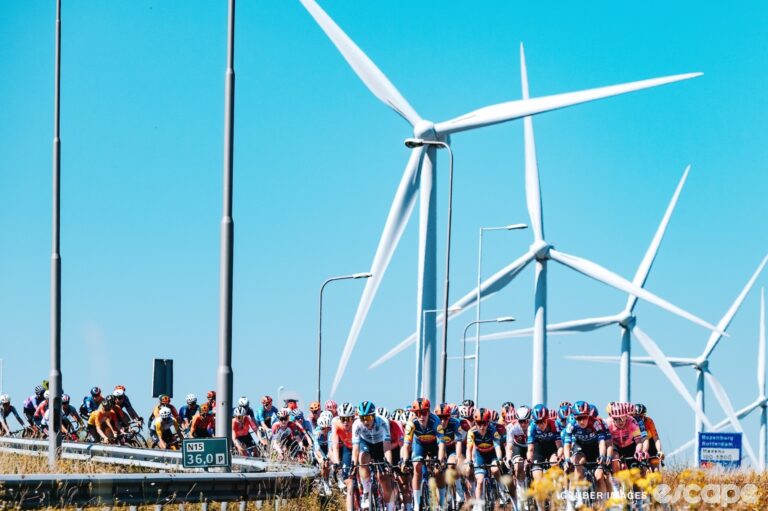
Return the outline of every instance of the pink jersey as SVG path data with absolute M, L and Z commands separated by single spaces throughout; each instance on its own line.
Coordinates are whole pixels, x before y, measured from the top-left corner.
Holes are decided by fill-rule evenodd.
M 606 423 L 611 435 L 614 447 L 625 448 L 642 440 L 642 433 L 638 424 L 632 417 L 627 417 L 626 419 L 624 428 L 618 428 L 615 424 L 612 418 L 607 418 Z

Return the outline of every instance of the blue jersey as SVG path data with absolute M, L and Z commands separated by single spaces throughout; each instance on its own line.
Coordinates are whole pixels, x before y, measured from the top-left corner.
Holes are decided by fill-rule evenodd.
M 438 434 L 438 427 L 440 424 L 440 419 L 435 415 L 430 413 L 426 425 L 423 427 L 421 422 L 417 417 L 407 423 L 405 428 L 404 445 L 411 445 L 414 441 L 418 444 L 436 445 Z
M 277 422 L 277 418 L 278 408 L 272 406 L 266 410 L 263 405 L 257 410 L 254 420 L 259 426 L 263 425 L 269 428 L 272 424 Z
M 328 444 L 331 432 L 331 428 L 327 428 L 325 432 L 322 428 L 318 426 L 313 430 L 312 434 L 314 446 L 315 451 L 320 453 L 325 458 L 328 448 Z
M 531 421 L 527 430 L 527 444 L 529 445 L 539 443 L 554 443 L 560 440 L 560 435 L 557 430 L 557 427 L 552 420 L 547 420 L 546 425 L 544 429 L 539 428 L 536 422 Z
M 6 407 L 0 404 L 0 416 L 4 420 L 10 415 L 14 415 L 19 423 L 23 425 L 23 422 L 14 406 L 10 405 Z
M 460 420 L 453 418 L 449 418 L 445 426 L 444 427 L 441 422 L 437 429 L 438 435 L 438 444 L 443 444 L 447 447 L 452 447 L 456 444 L 454 443 L 463 441 L 465 437 L 465 433 L 461 426 Z
M 83 400 L 83 404 L 80 411 L 85 410 L 88 412 L 83 414 L 87 416 L 98 409 L 101 401 L 97 401 L 91 396 L 86 396 Z
M 199 411 L 199 407 L 196 403 L 194 406 L 190 405 L 186 405 L 182 406 L 179 410 L 179 417 L 180 421 L 185 421 L 191 422 L 193 417 Z
M 590 418 L 585 427 L 579 426 L 574 416 L 570 416 L 566 425 L 563 431 L 562 438 L 565 445 L 576 443 L 583 444 L 589 444 L 603 440 L 607 440 L 606 430 L 602 422 L 594 418 Z

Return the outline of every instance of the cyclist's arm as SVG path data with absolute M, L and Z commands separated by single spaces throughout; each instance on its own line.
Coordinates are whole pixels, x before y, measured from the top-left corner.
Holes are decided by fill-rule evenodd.
M 24 427 L 25 425 L 23 421 L 18 413 L 15 408 L 12 408 L 12 412 L 21 427 Z

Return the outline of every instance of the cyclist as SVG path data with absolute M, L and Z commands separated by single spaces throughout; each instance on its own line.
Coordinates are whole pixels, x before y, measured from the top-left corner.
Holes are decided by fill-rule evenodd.
M 199 406 L 197 403 L 197 397 L 191 393 L 185 397 L 186 404 L 179 409 L 179 413 L 180 425 L 185 434 L 189 432 L 192 420 L 199 410 Z
M 419 511 L 422 497 L 421 485 L 424 462 L 429 458 L 437 461 L 438 451 L 438 445 L 437 440 L 440 421 L 437 416 L 431 413 L 429 400 L 425 398 L 419 398 L 410 406 L 415 418 L 409 420 L 405 429 L 403 455 L 403 462 L 413 461 L 412 489 L 414 506 L 415 511 Z
M 397 410 L 391 413 L 384 407 L 380 407 L 376 409 L 376 414 L 384 419 L 388 422 L 389 426 L 392 461 L 392 466 L 398 466 L 401 459 L 401 453 L 404 441 L 404 430 L 402 424 L 397 420 L 398 414 Z M 410 485 L 400 470 L 394 470 L 393 476 L 397 485 L 392 491 L 399 491 L 402 501 L 408 505 L 410 504 Z M 403 410 L 398 411 L 401 415 Z
M 649 454 L 651 466 L 653 470 L 657 470 L 661 462 L 663 462 L 665 456 L 662 447 L 661 441 L 654 421 L 647 414 L 647 410 L 645 405 L 639 403 L 634 405 L 632 412 L 633 417 L 641 428 L 645 430 L 646 436 L 644 443 L 644 450 Z
M 164 407 L 170 410 L 174 420 L 178 425 L 179 419 L 179 415 L 177 410 L 174 405 L 171 404 L 171 400 L 170 396 L 162 394 L 158 399 L 158 403 L 152 411 L 150 415 L 150 421 L 157 418 L 159 414 L 160 409 Z
M 150 436 L 156 445 L 161 449 L 166 449 L 177 450 L 181 435 L 178 421 L 171 408 L 166 406 L 160 406 L 150 428 Z
M 284 402 L 284 408 L 288 408 L 290 412 L 290 410 L 294 410 L 298 408 L 298 400 L 294 398 L 288 398 L 283 400 Z
M 332 418 L 322 414 L 317 420 L 317 424 L 313 430 L 313 451 L 317 465 L 320 467 L 322 484 L 322 491 L 325 496 L 330 496 L 331 490 L 329 481 L 330 469 L 330 461 L 328 457 L 329 447 L 329 441 Z
M 568 422 L 568 418 L 570 417 L 572 408 L 572 404 L 566 401 L 561 403 L 557 411 L 557 418 L 555 421 L 555 426 L 556 424 L 562 443 L 563 437 L 563 433 Z M 562 446 L 558 451 L 558 456 L 562 461 L 564 458 L 564 454 Z
M 505 448 L 506 455 L 505 459 L 507 466 L 514 472 L 516 483 L 516 495 L 521 498 L 524 493 L 525 481 L 526 473 L 525 468 L 525 464 L 528 454 L 528 430 L 532 413 L 531 409 L 526 406 L 522 406 L 514 410 L 513 416 L 507 427 L 507 434 Z
M 250 403 L 248 397 L 243 396 L 238 399 L 238 406 L 244 408 L 247 414 L 250 418 L 255 420 L 255 413 L 252 407 L 250 407 Z
M 66 434 L 72 432 L 73 425 L 69 418 L 71 417 L 77 423 L 80 428 L 84 427 L 85 423 L 75 409 L 75 407 L 70 404 L 71 397 L 67 394 L 62 394 L 61 398 L 62 406 L 61 410 L 62 416 L 62 425 L 61 423 L 62 432 Z
M 268 395 L 264 395 L 261 400 L 262 406 L 258 408 L 254 419 L 259 429 L 257 435 L 263 446 L 267 446 L 271 437 L 271 427 L 277 420 L 278 409 L 272 405 L 272 398 Z
M 465 433 L 461 426 L 460 421 L 452 416 L 453 409 L 450 405 L 442 404 L 435 408 L 434 413 L 440 421 L 437 429 L 438 435 L 438 458 L 444 467 L 449 464 L 455 467 L 460 465 L 464 458 L 463 454 L 463 444 L 465 440 Z M 437 480 L 441 505 L 443 505 L 445 498 L 445 484 L 442 477 Z M 456 485 L 459 502 L 463 501 L 463 489 L 461 484 Z
M 91 413 L 92 413 L 98 409 L 103 400 L 102 392 L 99 387 L 92 387 L 90 391 L 90 395 L 85 396 L 79 410 L 81 415 L 84 419 L 89 417 Z
M 613 403 L 610 412 L 610 416 L 607 421 L 608 429 L 611 435 L 611 443 L 608 448 L 608 455 L 612 462 L 612 467 L 615 474 L 621 469 L 624 459 L 631 458 L 641 461 L 648 457 L 648 453 L 643 449 L 645 437 L 638 424 L 630 414 L 635 408 L 629 403 Z
M 338 407 L 337 403 L 333 400 L 327 400 L 324 406 L 324 409 L 332 413 L 332 417 L 336 417 L 338 414 Z
M 602 422 L 591 415 L 589 402 L 581 401 L 576 401 L 572 407 L 572 411 L 562 435 L 566 472 L 572 465 L 575 469 L 577 479 L 582 480 L 584 476 L 584 463 L 597 463 L 594 473 L 597 491 L 610 491 L 609 484 L 605 475 L 605 467 L 608 461 L 607 448 L 608 436 Z
M 347 511 L 353 511 L 353 499 L 351 470 L 352 464 L 352 428 L 355 411 L 353 406 L 349 403 L 342 403 L 338 408 L 338 416 L 332 420 L 332 431 L 331 438 L 330 457 L 334 465 L 341 466 L 342 478 L 346 487 L 346 507 Z
M 118 389 L 113 391 L 112 397 L 114 401 L 113 411 L 116 418 L 116 426 L 120 429 L 122 433 L 126 432 L 130 425 L 131 419 L 128 414 L 123 408 L 125 404 L 125 396 L 124 391 Z
M 34 426 L 34 414 L 37 408 L 44 399 L 44 393 L 46 389 L 43 386 L 39 385 L 34 388 L 34 394 L 26 399 L 23 404 L 23 412 L 30 426 Z
M 211 412 L 208 403 L 206 402 L 198 407 L 198 411 L 192 419 L 189 429 L 189 434 L 191 438 L 206 438 L 213 437 L 215 433 L 215 418 Z
M 207 392 L 207 401 L 209 405 L 209 413 L 213 413 L 215 416 L 216 400 L 216 391 L 212 390 L 211 390 Z
M 33 415 L 33 420 L 37 425 L 42 427 L 42 422 L 49 407 L 49 390 L 44 390 L 43 400 L 38 406 L 35 411 Z
M 475 497 L 478 503 L 483 498 L 483 482 L 486 476 L 486 467 L 490 466 L 491 475 L 499 482 L 501 473 L 500 467 L 502 456 L 499 433 L 491 427 L 491 411 L 484 408 L 479 408 L 474 411 L 474 426 L 469 432 L 467 438 L 467 458 L 474 469 L 475 485 Z M 474 506 L 479 509 L 479 503 Z
M 319 402 L 315 401 L 310 403 L 309 408 L 309 421 L 313 430 L 317 425 L 318 420 L 321 413 L 321 407 Z
M 7 417 L 12 414 L 14 415 L 21 427 L 25 426 L 23 421 L 14 406 L 12 406 L 10 396 L 7 394 L 2 394 L 0 397 L 0 420 L 5 427 L 6 434 L 10 434 L 10 426 L 7 421 Z
M 352 457 L 353 463 L 359 463 L 359 473 L 362 484 L 363 492 L 361 499 L 361 508 L 366 509 L 370 507 L 371 474 L 370 463 L 380 463 L 385 462 L 391 466 L 392 460 L 389 421 L 377 415 L 375 405 L 369 401 L 363 401 L 358 406 L 358 417 L 353 424 L 352 431 Z M 394 503 L 390 501 L 391 491 L 390 478 L 383 477 L 383 471 L 379 470 L 376 475 L 387 511 L 393 511 Z
M 306 434 L 302 426 L 297 423 L 290 421 L 290 410 L 287 408 L 282 408 L 277 415 L 278 421 L 272 425 L 272 447 L 282 459 L 288 459 L 292 457 L 297 457 L 302 450 L 301 438 Z
M 129 398 L 126 393 L 126 387 L 122 385 L 116 385 L 113 392 L 113 396 L 115 396 L 116 400 L 116 406 L 118 406 L 126 411 L 131 420 L 137 421 L 141 423 L 143 422 L 143 418 L 138 415 L 138 414 L 132 406 Z M 123 398 L 121 400 L 116 398 Z
M 109 443 L 113 441 L 118 434 L 116 427 L 116 418 L 112 409 L 114 405 L 114 399 L 109 395 L 108 398 L 102 400 L 97 409 L 90 413 L 88 420 L 88 432 L 91 438 L 95 441 L 100 441 L 104 443 Z
M 298 426 L 300 426 L 300 432 L 304 432 L 302 443 L 307 447 L 311 446 L 312 442 L 312 438 L 311 434 L 313 430 L 313 426 L 304 416 L 302 411 L 298 408 L 293 410 L 289 414 L 290 420 Z
M 258 430 L 258 427 L 253 419 L 249 416 L 245 407 L 238 406 L 234 409 L 232 422 L 231 435 L 233 443 L 239 454 L 243 456 L 253 455 L 253 449 L 256 445 L 251 432 L 255 434 Z
M 541 479 L 544 468 L 542 464 L 547 462 L 554 463 L 559 462 L 558 453 L 562 447 L 562 442 L 558 431 L 554 421 L 550 418 L 548 409 L 542 404 L 538 404 L 533 408 L 532 413 L 533 422 L 530 422 L 527 433 L 527 460 L 531 467 L 532 478 L 536 481 Z

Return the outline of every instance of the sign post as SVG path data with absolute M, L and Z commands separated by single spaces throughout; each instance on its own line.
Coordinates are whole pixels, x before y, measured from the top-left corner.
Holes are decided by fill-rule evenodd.
M 741 466 L 742 450 L 742 433 L 720 433 L 700 432 L 698 446 L 699 452 L 700 467 L 705 468 L 710 468 L 718 466 L 728 469 L 736 469 Z
M 213 438 L 202 438 L 184 439 L 182 443 L 182 459 L 184 468 L 225 468 L 229 469 L 231 465 L 231 459 L 229 447 L 229 439 L 225 437 L 215 437 Z

